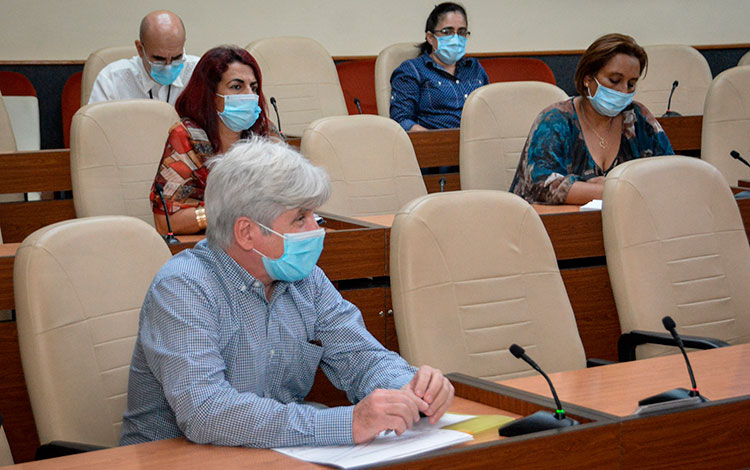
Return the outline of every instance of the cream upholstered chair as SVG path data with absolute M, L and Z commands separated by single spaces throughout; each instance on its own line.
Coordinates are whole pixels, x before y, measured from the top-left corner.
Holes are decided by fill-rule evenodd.
M 420 53 L 418 44 L 412 43 L 398 43 L 387 47 L 378 54 L 375 65 L 375 77 L 376 99 L 378 114 L 389 118 L 390 112 L 391 85 L 390 81 L 393 71 L 401 65 L 404 61 L 418 57 Z
M 14 462 L 9 445 L 8 441 L 5 434 L 3 426 L 2 416 L 0 416 L 0 467 L 12 465 L 14 464 Z
M 331 180 L 332 193 L 330 199 L 319 209 L 325 212 L 352 217 L 394 213 L 408 202 L 427 193 L 410 139 L 404 130 L 393 120 L 378 115 L 354 115 L 323 118 L 312 123 L 304 132 L 301 143 L 301 153 L 315 164 L 326 168 Z
M 618 166 L 606 177 L 603 197 L 602 220 L 607 264 L 622 331 L 642 330 L 664 332 L 660 319 L 667 314 L 674 319 L 681 334 L 714 338 L 731 343 L 745 343 L 750 341 L 750 246 L 736 202 L 722 175 L 710 164 L 695 158 L 676 156 L 667 156 L 634 160 Z M 637 351 L 639 358 L 678 350 L 660 346 L 644 346 Z
M 510 187 L 518 165 L 520 156 L 531 127 L 540 111 L 549 105 L 567 98 L 566 92 L 554 85 L 543 82 L 524 81 L 495 83 L 480 88 L 471 93 L 464 105 L 460 127 L 460 177 L 462 189 L 491 189 L 507 191 Z
M 5 105 L 4 98 L 0 92 L 0 152 L 17 152 L 16 142 L 10 118 Z M 0 194 L 0 203 L 7 202 L 17 202 L 25 200 L 23 194 Z
M 27 77 L 20 73 L 8 71 L 0 71 L 0 91 L 5 102 L 5 107 L 9 116 L 15 139 L 17 150 L 22 151 L 32 151 L 41 149 L 40 115 L 37 93 L 32 83 Z
M 750 65 L 750 51 L 749 51 L 743 55 L 740 59 L 738 63 L 738 66 L 741 66 Z
M 306 126 L 315 120 L 323 117 L 348 114 L 347 108 L 334 62 L 327 50 L 315 40 L 301 37 L 279 37 L 256 40 L 245 47 L 259 64 L 262 73 L 263 91 L 266 98 L 269 118 L 273 119 L 274 113 L 269 100 L 274 96 L 277 103 L 283 133 L 289 136 L 301 136 Z
M 712 79 L 712 74 L 708 64 L 703 55 L 691 46 L 683 45 L 654 45 L 644 47 L 648 55 L 648 67 L 646 75 L 638 82 L 634 99 L 642 103 L 656 116 L 660 116 L 666 112 L 670 91 L 675 79 L 679 82 L 672 99 L 671 110 L 684 115 L 702 115 L 706 94 Z
M 43 444 L 58 440 L 105 446 L 117 445 L 126 398 L 129 366 L 138 329 L 139 310 L 152 279 L 171 254 L 163 240 L 151 226 L 135 218 L 119 216 L 104 216 L 70 220 L 50 225 L 28 235 L 17 251 L 14 268 L 14 284 L 20 352 L 30 399 L 40 440 Z
M 93 88 L 94 83 L 100 71 L 111 62 L 122 59 L 128 59 L 138 54 L 135 44 L 128 46 L 106 47 L 95 51 L 89 55 L 84 65 L 83 72 L 81 90 L 81 106 L 87 105 Z
M 173 107 L 167 103 L 149 100 L 125 100 L 91 104 L 83 107 L 74 115 L 71 130 L 71 173 L 76 213 L 78 217 L 102 215 L 127 215 L 137 217 L 153 225 L 153 215 L 148 197 L 160 160 L 169 129 L 179 118 Z
M 9 115 L 6 108 L 3 96 L 0 93 L 0 152 L 14 152 L 17 150 L 16 143 L 10 119 Z
M 730 152 L 735 149 L 746 160 L 750 160 L 750 67 L 734 67 L 723 72 L 715 78 L 709 89 L 704 110 L 702 133 L 701 158 L 717 167 L 730 185 L 736 185 L 739 179 L 750 180 L 750 168 L 730 157 Z
M 513 343 L 521 344 L 546 371 L 561 371 L 587 367 L 583 347 L 550 240 L 540 218 L 532 207 L 520 197 L 507 192 L 487 190 L 464 190 L 455 192 L 431 194 L 413 201 L 398 212 L 391 229 L 391 285 L 394 313 L 401 354 L 413 365 L 429 364 L 446 372 L 459 372 L 490 380 L 500 380 L 534 373 L 527 365 L 513 357 L 507 349 Z

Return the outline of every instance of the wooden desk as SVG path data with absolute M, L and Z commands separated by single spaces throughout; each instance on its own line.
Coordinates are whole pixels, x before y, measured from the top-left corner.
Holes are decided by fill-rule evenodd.
M 689 388 L 690 383 L 683 358 L 680 354 L 581 370 L 549 374 L 562 401 L 590 408 L 621 417 L 621 468 L 735 468 L 750 465 L 750 455 L 747 451 L 750 438 L 750 345 L 744 344 L 725 348 L 688 353 L 700 392 L 713 401 L 694 409 L 641 418 L 630 417 L 640 399 L 678 387 Z M 549 396 L 549 388 L 541 376 L 532 376 L 500 382 L 502 385 L 542 396 Z
M 494 429 L 475 435 L 475 440 L 458 446 L 387 464 L 387 468 L 408 469 L 461 468 L 491 468 L 500 462 L 509 467 L 523 469 L 548 469 L 548 462 L 555 458 L 556 468 L 575 469 L 588 465 L 598 468 L 616 465 L 618 456 L 617 435 L 617 424 L 604 415 L 584 409 L 577 409 L 572 413 L 585 424 L 576 428 L 570 428 L 560 432 L 552 431 L 508 439 L 499 437 Z M 266 449 L 252 449 L 192 444 L 180 438 L 104 450 L 43 461 L 20 464 L 9 468 L 25 470 L 93 469 L 108 468 L 127 470 L 159 468 L 169 469 L 218 468 L 283 468 L 287 470 L 327 468 L 297 460 Z M 504 414 L 516 417 L 533 410 L 546 408 L 536 397 L 510 390 L 507 394 L 498 393 L 506 390 L 488 383 L 483 384 L 475 380 L 463 381 L 458 375 L 454 380 L 457 396 L 450 410 L 457 413 L 478 414 Z M 558 455 L 559 448 L 575 448 L 576 452 Z

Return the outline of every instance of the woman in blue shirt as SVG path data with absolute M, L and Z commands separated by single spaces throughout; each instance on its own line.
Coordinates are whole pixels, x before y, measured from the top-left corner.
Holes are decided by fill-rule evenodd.
M 390 117 L 395 120 L 407 131 L 459 127 L 462 109 L 468 96 L 473 90 L 489 83 L 487 74 L 476 59 L 464 57 L 466 42 L 470 34 L 467 28 L 467 16 L 463 7 L 450 1 L 436 6 L 427 19 L 425 30 L 425 42 L 419 46 L 421 53 L 419 57 L 403 62 L 391 75 L 391 86 Z
M 644 105 L 632 101 L 637 82 L 647 66 L 647 54 L 632 37 L 620 34 L 609 34 L 599 38 L 586 50 L 578 64 L 575 74 L 576 89 L 580 95 L 552 105 L 541 112 L 533 124 L 522 153 L 510 191 L 533 203 L 558 204 L 584 204 L 594 199 L 602 199 L 605 175 L 618 164 L 637 158 L 675 154 L 660 124 Z

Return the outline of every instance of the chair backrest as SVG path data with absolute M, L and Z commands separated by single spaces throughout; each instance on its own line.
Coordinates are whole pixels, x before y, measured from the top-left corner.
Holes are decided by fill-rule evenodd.
M 151 281 L 159 269 L 171 256 L 168 247 L 152 227 L 135 218 L 115 216 L 66 220 L 37 230 L 26 238 L 17 251 L 14 268 L 14 284 L 19 345 L 25 378 L 39 437 L 42 443 L 61 440 L 108 446 L 117 445 L 123 412 L 125 408 L 129 366 L 138 329 L 139 310 Z
M 100 71 L 110 63 L 122 59 L 128 59 L 138 54 L 135 44 L 128 46 L 107 47 L 97 50 L 90 54 L 86 61 L 83 69 L 81 91 L 81 106 L 88 104 L 94 83 Z
M 446 372 L 460 372 L 490 380 L 501 380 L 534 373 L 509 353 L 508 348 L 513 342 L 522 345 L 547 372 L 585 368 L 585 354 L 551 243 L 539 216 L 526 201 L 505 191 L 462 191 L 432 194 L 415 200 L 399 211 L 392 226 L 390 251 L 391 285 L 395 321 L 401 355 L 413 365 L 429 364 Z
M 730 157 L 730 152 L 735 149 L 746 160 L 750 160 L 750 67 L 742 67 L 729 68 L 716 77 L 709 88 L 703 115 L 702 133 L 701 158 L 717 167 L 730 185 L 736 185 L 739 179 L 750 180 L 750 168 Z
M 354 99 L 359 99 L 363 114 L 377 114 L 377 106 L 375 94 L 375 82 L 374 77 L 375 63 L 375 59 L 365 59 L 342 62 L 335 64 L 349 115 L 359 114 Z
M 748 51 L 741 57 L 738 63 L 738 66 L 750 65 L 750 51 Z
M 0 467 L 5 466 L 13 465 L 14 462 L 9 445 L 3 426 L 2 421 L 2 416 L 0 416 Z
M 5 99 L 0 91 L 0 152 L 14 152 L 17 150 L 15 138 L 9 115 L 8 114 L 5 104 Z
M 460 177 L 462 189 L 493 189 L 507 191 L 512 183 L 522 150 L 532 125 L 539 112 L 546 107 L 567 98 L 566 93 L 554 85 L 542 82 L 531 81 L 497 83 L 482 87 L 471 93 L 464 105 L 460 127 Z
M 271 96 L 276 98 L 283 133 L 289 136 L 301 136 L 306 126 L 318 118 L 347 114 L 346 105 L 334 62 L 327 50 L 319 43 L 313 39 L 300 37 L 279 37 L 256 40 L 245 47 L 259 64 L 262 73 L 263 89 L 270 115 L 274 114 L 270 101 Z
M 391 85 L 390 81 L 393 71 L 405 61 L 419 56 L 420 52 L 418 44 L 412 43 L 398 43 L 387 47 L 378 54 L 375 65 L 375 90 L 378 114 L 389 118 L 390 112 Z
M 722 175 L 711 165 L 699 159 L 679 156 L 667 156 L 633 160 L 618 166 L 606 177 L 603 197 L 602 220 L 607 264 L 622 331 L 643 330 L 664 331 L 660 319 L 669 314 L 676 321 L 680 334 L 714 337 L 731 343 L 750 342 L 750 247 L 737 204 Z M 677 352 L 675 348 L 643 346 L 639 348 L 639 357 L 669 352 Z
M 332 195 L 319 210 L 345 216 L 364 216 L 394 213 L 408 202 L 427 193 L 410 139 L 404 130 L 394 120 L 376 115 L 356 115 L 324 118 L 313 123 L 305 130 L 301 143 L 301 151 L 312 163 L 326 168 L 331 181 Z
M 40 121 L 39 104 L 36 91 L 32 83 L 27 77 L 20 73 L 8 71 L 0 71 L 0 93 L 3 97 L 15 139 L 17 150 L 22 151 L 39 150 L 41 146 Z
M 489 58 L 479 59 L 480 63 L 488 75 L 490 83 L 513 81 L 541 81 L 556 85 L 556 82 L 554 74 L 548 65 L 541 60 L 532 58 L 524 58 L 510 57 L 508 58 Z
M 644 47 L 648 55 L 648 67 L 646 76 L 638 82 L 634 99 L 642 103 L 656 116 L 660 116 L 666 112 L 670 91 L 675 80 L 679 82 L 672 99 L 671 110 L 684 115 L 702 115 L 704 104 L 707 91 L 712 79 L 712 74 L 708 64 L 703 55 L 691 46 L 683 45 L 654 45 Z
M 70 148 L 70 129 L 73 116 L 77 110 L 81 107 L 81 94 L 82 72 L 76 72 L 69 77 L 65 84 L 62 92 L 61 107 L 63 131 L 64 148 Z
M 149 100 L 126 100 L 91 104 L 83 107 L 74 115 L 71 130 L 71 176 L 77 217 L 104 215 L 127 215 L 137 217 L 153 225 L 153 216 L 149 199 L 150 188 L 155 177 L 170 127 L 179 119 L 173 107 L 165 102 Z

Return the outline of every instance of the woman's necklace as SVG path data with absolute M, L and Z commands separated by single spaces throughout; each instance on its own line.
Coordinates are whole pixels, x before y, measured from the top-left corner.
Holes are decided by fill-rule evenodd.
M 608 142 L 606 138 L 601 136 L 596 130 L 594 126 L 590 123 L 586 117 L 583 104 L 581 104 L 582 115 L 586 124 L 594 133 L 599 140 L 599 145 L 601 149 L 606 150 L 608 145 Z M 614 118 L 610 117 L 608 131 L 608 133 L 611 129 L 612 123 Z

